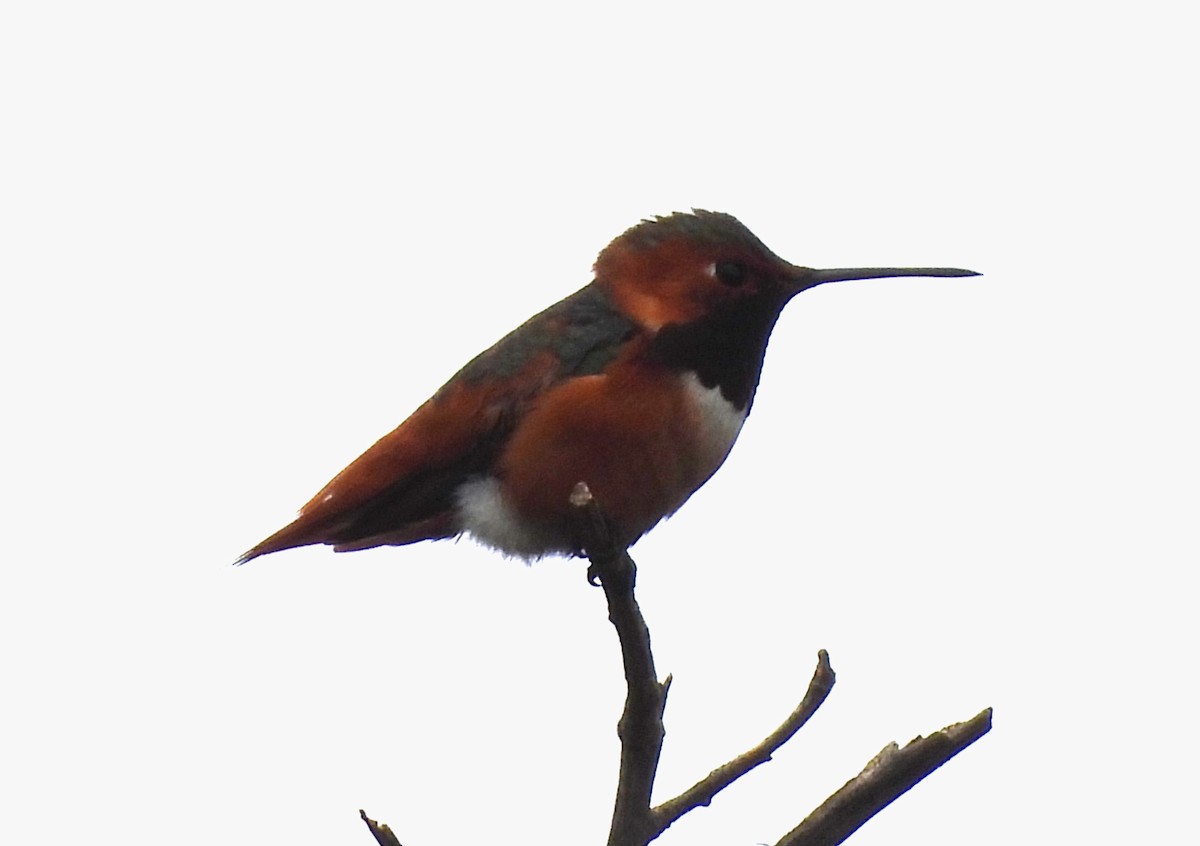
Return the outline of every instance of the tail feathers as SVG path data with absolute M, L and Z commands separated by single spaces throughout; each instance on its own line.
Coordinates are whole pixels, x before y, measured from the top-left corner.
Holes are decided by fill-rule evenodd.
M 233 564 L 239 566 L 261 556 L 289 549 L 318 544 L 332 545 L 335 552 L 353 551 L 382 546 L 402 546 L 426 540 L 439 540 L 456 536 L 459 532 L 455 526 L 452 513 L 446 512 L 384 531 L 372 530 L 344 521 L 333 523 L 326 521 L 311 526 L 303 515 L 290 524 L 242 554 Z
M 427 540 L 439 540 L 453 537 L 459 534 L 450 513 L 444 513 L 410 523 L 392 530 L 355 538 L 348 537 L 334 541 L 334 552 L 354 551 L 382 546 L 401 546 Z

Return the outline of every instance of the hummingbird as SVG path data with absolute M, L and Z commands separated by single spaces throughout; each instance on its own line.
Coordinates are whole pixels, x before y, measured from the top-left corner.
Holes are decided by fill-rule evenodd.
M 614 543 L 626 548 L 683 505 L 723 464 L 752 408 L 770 335 L 788 301 L 801 292 L 829 282 L 892 277 L 965 277 L 979 274 L 958 268 L 807 268 L 780 259 L 734 216 L 695 210 L 643 220 L 612 241 L 597 257 L 592 282 L 538 314 L 470 361 L 408 418 L 339 473 L 302 508 L 294 521 L 243 554 L 236 563 L 292 548 L 325 543 L 338 552 L 468 536 L 507 555 L 531 561 L 549 555 L 581 555 L 568 500 L 577 483 L 587 484 L 606 521 Z

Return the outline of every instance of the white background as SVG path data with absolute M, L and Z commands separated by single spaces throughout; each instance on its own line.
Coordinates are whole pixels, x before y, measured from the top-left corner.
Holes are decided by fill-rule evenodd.
M 0 15 L 0 269 L 4 407 L 0 842 L 371 844 L 357 808 L 392 824 L 404 844 L 603 842 L 616 778 L 616 721 L 624 694 L 614 636 L 579 561 L 522 565 L 461 541 L 338 556 L 318 547 L 228 566 L 472 356 L 526 317 L 586 283 L 595 252 L 640 217 L 698 206 L 733 212 L 782 257 L 811 266 L 947 264 L 984 271 L 978 280 L 886 280 L 827 286 L 794 300 L 774 334 L 756 407 L 726 467 L 681 513 L 637 545 L 641 597 L 662 673 L 674 673 L 658 796 L 666 799 L 772 730 L 802 695 L 820 647 L 829 649 L 840 681 L 819 715 L 769 763 L 669 830 L 661 844 L 772 843 L 883 747 L 995 707 L 994 731 L 865 826 L 853 843 L 1176 842 L 1194 827 L 1197 451 L 1195 30 L 1173 3 L 787 3 L 734 5 L 277 3 L 7 3 Z

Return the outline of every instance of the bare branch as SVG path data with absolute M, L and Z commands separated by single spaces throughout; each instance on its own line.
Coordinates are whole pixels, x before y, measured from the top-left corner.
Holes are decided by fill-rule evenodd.
M 650 803 L 665 734 L 663 716 L 671 678 L 659 683 L 653 659 L 648 628 L 634 596 L 636 566 L 626 551 L 614 541 L 609 525 L 587 486 L 580 482 L 571 495 L 576 547 L 589 559 L 588 579 L 603 586 L 611 621 L 619 638 L 627 689 L 626 702 L 617 727 L 621 744 L 619 778 L 607 846 L 646 846 L 691 809 L 708 805 L 719 792 L 767 760 L 802 728 L 828 697 L 835 680 L 826 651 L 820 650 L 815 672 L 800 703 L 781 725 L 756 746 L 719 767 L 678 796 L 652 809 Z M 950 726 L 926 738 L 917 738 L 902 749 L 891 743 L 857 775 L 778 842 L 777 846 L 836 846 L 875 814 L 991 729 L 990 708 L 968 721 Z M 380 846 L 402 846 L 388 826 L 372 820 L 360 809 L 360 815 Z
M 402 846 L 388 825 L 376 821 L 369 818 L 366 814 L 364 810 L 360 809 L 359 813 L 361 818 L 366 824 L 375 838 L 379 846 Z
M 576 486 L 571 498 L 581 548 L 590 560 L 589 579 L 598 579 L 604 590 L 609 610 L 609 617 L 619 637 L 628 692 L 618 727 L 621 749 L 617 792 L 608 842 L 608 846 L 644 846 L 661 832 L 650 807 L 651 794 L 660 758 L 665 731 L 662 719 L 671 678 L 659 683 L 650 646 L 650 634 L 633 592 L 637 567 L 624 549 L 616 550 L 602 514 L 586 485 L 581 483 Z
M 951 725 L 925 738 L 918 737 L 901 749 L 894 743 L 884 748 L 859 774 L 831 796 L 798 826 L 778 841 L 777 846 L 834 846 L 841 843 L 873 816 L 936 769 L 989 731 L 992 713 L 990 707 L 968 721 Z
M 708 806 L 715 795 L 754 768 L 770 760 L 774 752 L 798 732 L 818 709 L 831 691 L 835 680 L 835 675 L 830 665 L 828 653 L 823 649 L 818 654 L 818 663 L 806 692 L 798 706 L 780 726 L 757 745 L 713 771 L 706 777 L 678 796 L 654 808 L 653 813 L 660 833 L 689 811 L 701 806 Z

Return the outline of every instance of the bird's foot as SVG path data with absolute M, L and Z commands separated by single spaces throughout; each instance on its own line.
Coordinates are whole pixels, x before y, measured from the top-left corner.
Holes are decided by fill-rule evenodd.
M 605 585 L 625 590 L 632 590 L 636 582 L 637 567 L 634 561 L 624 550 L 618 553 L 605 555 L 594 555 L 589 558 L 590 562 L 587 572 L 587 579 L 592 586 L 601 586 Z
M 590 563 L 586 573 L 589 584 L 596 587 L 604 584 L 632 589 L 636 575 L 636 566 L 624 548 L 618 546 L 611 526 L 599 507 L 586 483 L 578 482 L 570 495 L 570 500 L 580 556 L 588 558 Z

